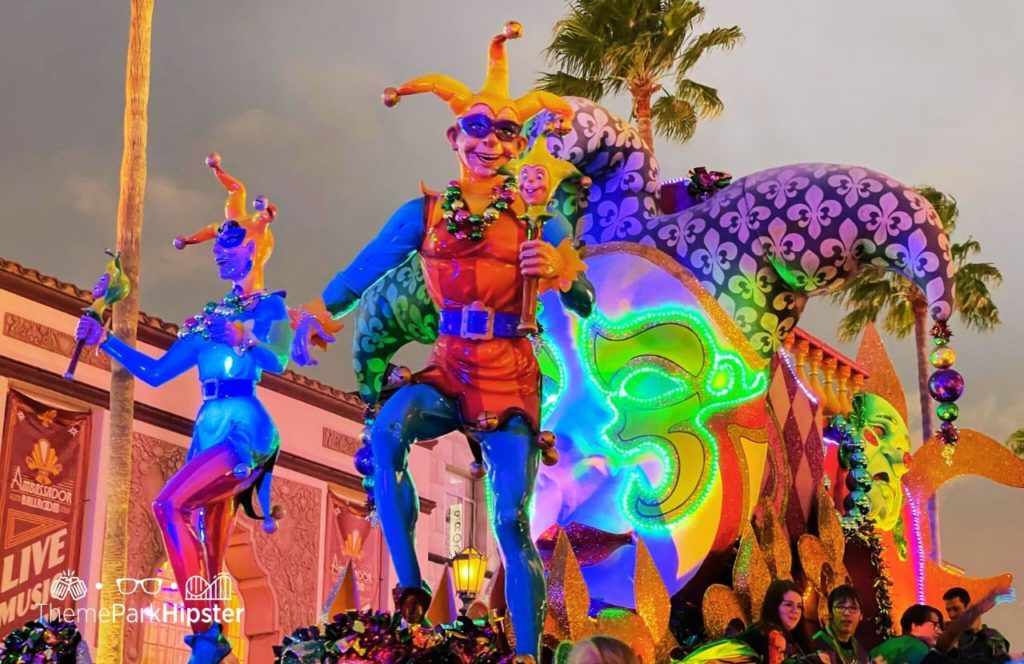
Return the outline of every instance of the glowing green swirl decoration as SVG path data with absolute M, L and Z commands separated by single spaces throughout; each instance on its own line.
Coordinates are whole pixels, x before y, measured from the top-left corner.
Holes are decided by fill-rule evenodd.
M 637 529 L 661 528 L 691 516 L 698 509 L 718 479 L 718 439 L 705 425 L 714 414 L 750 401 L 763 393 L 768 383 L 766 370 L 754 371 L 739 354 L 721 347 L 709 325 L 695 311 L 673 305 L 632 313 L 613 321 L 598 312 L 578 322 L 576 339 L 593 396 L 604 399 L 614 415 L 610 423 L 600 429 L 597 444 L 628 474 L 619 491 L 622 509 Z M 559 364 L 557 353 L 551 348 L 551 367 Z

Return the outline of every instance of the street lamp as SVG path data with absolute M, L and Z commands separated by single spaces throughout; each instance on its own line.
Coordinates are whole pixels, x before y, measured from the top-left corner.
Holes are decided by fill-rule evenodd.
M 469 606 L 482 589 L 486 568 L 486 557 L 478 551 L 472 547 L 467 547 L 451 559 L 454 586 L 459 597 L 463 603 L 461 614 L 465 616 Z

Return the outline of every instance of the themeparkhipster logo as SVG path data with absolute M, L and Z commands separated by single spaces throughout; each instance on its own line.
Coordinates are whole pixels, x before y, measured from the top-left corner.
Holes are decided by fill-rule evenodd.
M 155 577 L 138 579 L 129 577 L 116 579 L 118 593 L 124 597 L 142 595 L 142 602 L 132 601 L 132 607 L 121 601 L 100 609 L 81 607 L 59 607 L 49 602 L 37 603 L 40 619 L 73 621 L 79 624 L 90 622 L 110 623 L 122 621 L 129 623 L 171 623 L 188 626 L 194 623 L 222 623 L 241 622 L 244 608 L 225 608 L 220 603 L 231 599 L 233 592 L 233 581 L 227 573 L 221 573 L 210 580 L 195 575 L 187 579 L 184 588 L 185 601 L 199 606 L 186 606 L 179 603 L 178 587 L 175 583 L 164 588 L 164 579 Z M 72 570 L 67 570 L 52 580 L 49 596 L 58 601 L 69 599 L 80 601 L 88 595 L 89 586 Z M 102 584 L 96 583 L 96 590 L 102 590 Z

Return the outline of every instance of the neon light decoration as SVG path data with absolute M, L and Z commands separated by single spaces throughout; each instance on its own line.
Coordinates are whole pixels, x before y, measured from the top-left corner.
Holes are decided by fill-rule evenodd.
M 680 306 L 667 306 L 634 313 L 613 322 L 599 312 L 578 322 L 578 335 L 588 377 L 615 416 L 600 432 L 599 445 L 609 450 L 618 465 L 631 468 L 619 500 L 623 510 L 637 530 L 662 529 L 695 513 L 718 478 L 718 441 L 705 426 L 710 416 L 758 397 L 767 388 L 767 372 L 751 370 L 737 353 L 722 348 L 702 315 Z M 683 467 L 683 459 L 696 443 L 705 458 L 697 475 Z M 640 463 L 648 453 L 657 459 L 661 476 L 652 484 Z

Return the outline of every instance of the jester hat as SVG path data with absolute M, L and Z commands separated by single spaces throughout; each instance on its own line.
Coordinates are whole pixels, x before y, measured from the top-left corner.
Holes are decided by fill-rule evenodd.
M 173 244 L 180 250 L 186 246 L 205 242 L 218 237 L 222 230 L 232 236 L 232 240 L 236 245 L 237 228 L 244 230 L 244 240 L 253 240 L 255 247 L 253 261 L 254 265 L 253 270 L 262 289 L 263 269 L 273 250 L 274 238 L 269 225 L 276 217 L 278 209 L 263 196 L 257 196 L 253 202 L 253 212 L 248 212 L 246 203 L 247 197 L 246 188 L 241 181 L 227 173 L 221 166 L 221 156 L 212 152 L 206 159 L 207 166 L 211 168 L 227 193 L 225 205 L 224 221 L 209 224 L 190 236 L 178 236 Z M 228 221 L 235 221 L 236 225 L 228 225 Z
M 487 71 L 482 89 L 475 93 L 466 85 L 448 76 L 441 74 L 430 74 L 407 81 L 397 88 L 389 87 L 383 93 L 382 98 L 385 105 L 389 107 L 395 106 L 403 96 L 431 92 L 447 103 L 454 114 L 459 117 L 475 105 L 482 104 L 487 106 L 496 114 L 505 108 L 511 108 L 521 123 L 543 110 L 549 110 L 566 122 L 573 118 L 573 109 L 564 99 L 551 93 L 542 91 L 531 91 L 516 99 L 512 99 L 509 94 L 508 65 L 505 44 L 506 40 L 522 37 L 522 24 L 510 20 L 504 27 L 503 31 L 492 39 L 489 47 Z

